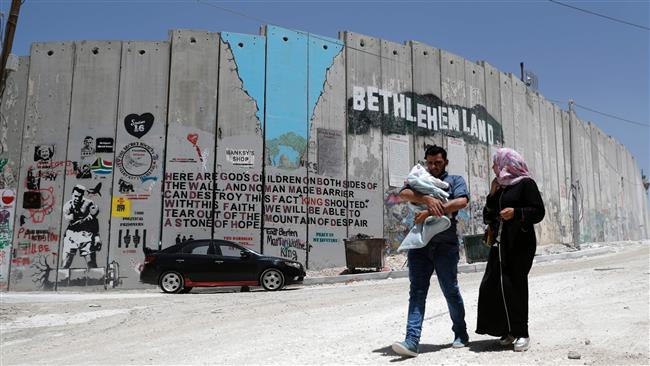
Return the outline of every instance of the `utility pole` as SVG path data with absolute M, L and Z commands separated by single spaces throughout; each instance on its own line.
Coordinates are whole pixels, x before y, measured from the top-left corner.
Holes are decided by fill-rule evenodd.
M 22 2 L 21 0 L 12 0 L 10 12 L 7 21 L 5 29 L 5 37 L 3 43 L 0 67 L 0 101 L 4 92 L 7 75 L 7 62 L 9 55 L 11 52 L 20 9 Z
M 570 118 L 569 123 L 570 160 L 571 164 L 570 175 L 570 192 L 572 200 L 572 238 L 574 248 L 579 248 L 580 228 L 580 207 L 582 194 L 580 184 L 576 180 L 576 160 L 574 148 L 574 133 L 573 129 L 574 119 L 574 102 L 571 98 L 568 103 L 569 113 Z

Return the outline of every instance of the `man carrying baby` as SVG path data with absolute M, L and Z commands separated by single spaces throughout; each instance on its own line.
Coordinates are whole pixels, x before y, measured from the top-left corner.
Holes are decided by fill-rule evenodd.
M 434 145 L 428 147 L 425 152 L 426 168 L 431 175 L 449 184 L 449 197 L 446 203 L 429 195 L 420 194 L 405 184 L 400 193 L 401 199 L 416 204 L 426 205 L 427 209 L 416 213 L 415 222 L 422 223 L 430 216 L 442 216 L 446 214 L 451 214 L 451 226 L 433 237 L 423 248 L 408 250 L 408 262 L 410 286 L 408 314 L 405 340 L 401 342 L 395 342 L 391 348 L 400 355 L 408 357 L 414 357 L 418 355 L 418 349 L 424 317 L 426 300 L 432 274 L 435 270 L 440 287 L 445 297 L 453 324 L 454 339 L 452 344 L 453 348 L 462 348 L 468 344 L 469 338 L 466 328 L 464 306 L 457 279 L 457 267 L 459 259 L 459 243 L 456 231 L 456 218 L 457 212 L 467 206 L 469 195 L 465 181 L 461 176 L 449 175 L 445 170 L 449 162 L 446 150 L 441 147 Z

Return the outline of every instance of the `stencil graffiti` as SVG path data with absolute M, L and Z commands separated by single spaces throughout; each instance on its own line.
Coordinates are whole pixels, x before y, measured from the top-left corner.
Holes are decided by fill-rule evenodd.
M 47 188 L 24 192 L 23 197 L 23 208 L 28 210 L 32 223 L 42 223 L 44 220 L 46 215 L 49 215 L 52 211 L 56 202 L 54 192 L 54 187 Z
M 114 139 L 109 137 L 101 137 L 96 139 L 96 153 L 113 153 L 114 149 Z
M 147 230 L 145 229 L 135 229 L 131 233 L 131 229 L 127 229 L 123 230 L 120 229 L 118 233 L 118 248 L 129 248 L 132 243 L 132 248 L 137 248 L 141 243 L 143 246 L 146 244 Z
M 81 164 L 77 162 L 73 162 L 73 169 L 75 173 L 76 178 L 79 179 L 88 179 L 92 178 L 91 170 L 89 164 Z
M 81 148 L 80 154 L 82 159 L 90 157 L 94 155 L 95 155 L 96 150 L 94 144 L 94 138 L 91 136 L 86 136 L 83 141 L 83 144 Z
M 96 258 L 97 252 L 101 250 L 101 241 L 99 233 L 99 223 L 97 217 L 99 210 L 98 206 L 91 200 L 83 196 L 87 193 L 92 193 L 82 185 L 76 185 L 72 191 L 72 198 L 63 206 L 63 218 L 68 222 L 68 226 L 65 232 L 63 240 L 63 246 L 64 258 L 62 264 L 63 269 L 70 268 L 75 256 L 78 252 L 80 256 L 86 260 L 86 264 L 88 268 L 97 268 Z
M 90 167 L 90 171 L 91 170 L 93 174 L 104 175 L 112 174 L 113 168 L 112 162 L 104 159 L 98 158 L 97 158 Z
M 150 176 L 155 169 L 157 164 L 158 156 L 152 147 L 141 142 L 133 142 L 128 144 L 122 149 L 117 158 L 116 161 L 121 173 L 128 179 L 138 179 L 145 176 Z
M 36 147 L 35 145 L 34 156 L 34 161 L 37 162 L 50 162 L 54 155 L 55 150 L 55 146 L 53 145 L 37 145 Z
M 131 193 L 135 191 L 134 190 L 133 184 L 126 181 L 120 178 L 118 182 L 118 188 L 120 193 L 123 194 L 131 192 Z
M 182 237 L 181 238 L 181 233 L 178 233 L 175 239 L 175 244 L 180 244 L 186 242 L 184 241 L 189 241 L 194 240 L 193 234 L 188 235 L 190 236 L 182 235 Z
M 154 121 L 154 116 L 150 113 L 143 113 L 142 115 L 134 114 L 130 114 L 125 117 L 124 121 L 124 125 L 127 132 L 131 135 L 139 139 L 143 136 L 148 133 L 152 126 Z

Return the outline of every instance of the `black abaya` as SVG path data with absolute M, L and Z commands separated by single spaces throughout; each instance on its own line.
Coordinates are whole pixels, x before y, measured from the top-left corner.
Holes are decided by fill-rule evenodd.
M 514 207 L 514 218 L 503 222 L 499 246 L 492 246 L 479 293 L 477 325 L 476 333 L 497 336 L 511 335 L 516 338 L 521 337 L 528 337 L 528 276 L 536 250 L 536 239 L 533 225 L 540 222 L 544 218 L 545 212 L 543 201 L 534 180 L 527 178 L 515 184 L 498 189 L 493 195 L 489 195 L 483 211 L 484 221 L 497 232 L 499 228 L 499 212 L 506 207 Z

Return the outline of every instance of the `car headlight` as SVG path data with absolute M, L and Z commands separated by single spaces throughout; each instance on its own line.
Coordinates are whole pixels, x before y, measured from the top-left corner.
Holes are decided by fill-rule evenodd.
M 299 269 L 303 268 L 302 267 L 302 265 L 300 263 L 294 262 L 283 262 L 288 266 L 289 266 Z

